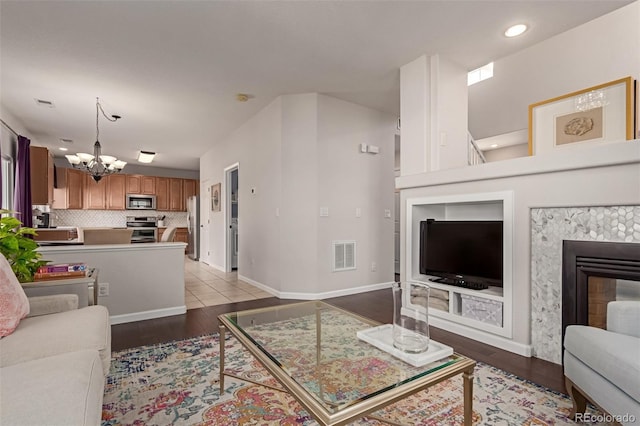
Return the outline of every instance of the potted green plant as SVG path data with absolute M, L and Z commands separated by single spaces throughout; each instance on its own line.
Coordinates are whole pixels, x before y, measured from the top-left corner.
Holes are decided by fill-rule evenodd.
M 38 243 L 28 236 L 36 235 L 36 230 L 29 227 L 23 227 L 21 222 L 16 218 L 9 215 L 13 212 L 0 208 L 0 251 L 8 261 L 19 282 L 29 282 L 33 281 L 34 274 L 40 266 L 45 265 L 48 261 L 40 260 L 42 254 L 37 251 Z

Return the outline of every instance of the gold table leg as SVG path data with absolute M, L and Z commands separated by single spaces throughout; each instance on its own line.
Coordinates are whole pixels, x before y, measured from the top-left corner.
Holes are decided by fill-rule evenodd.
M 225 326 L 221 324 L 219 326 L 219 337 L 220 353 L 219 357 L 220 361 L 219 374 L 220 396 L 222 396 L 224 392 L 224 373 L 225 339 Z
M 473 375 L 474 367 L 472 366 L 471 368 L 463 372 L 463 387 L 464 419 L 464 426 L 472 426 L 473 408 L 473 381 L 474 377 Z

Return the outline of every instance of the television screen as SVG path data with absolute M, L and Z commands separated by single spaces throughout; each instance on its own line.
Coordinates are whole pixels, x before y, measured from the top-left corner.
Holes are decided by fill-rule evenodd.
M 451 279 L 461 282 L 467 281 L 495 286 L 502 286 L 503 272 L 503 221 L 439 221 L 430 219 L 421 222 L 420 231 L 420 273 Z

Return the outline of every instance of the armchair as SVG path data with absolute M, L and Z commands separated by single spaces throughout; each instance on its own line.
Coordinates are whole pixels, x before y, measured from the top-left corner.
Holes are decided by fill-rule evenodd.
M 108 310 L 103 306 L 91 306 L 78 309 L 78 296 L 66 294 L 27 298 L 4 257 L 0 254 L 0 306 L 9 307 L 21 301 L 11 300 L 13 295 L 28 303 L 15 320 L 8 320 L 9 308 L 0 313 L 3 335 L 0 342 L 0 424 L 40 424 L 95 425 L 100 423 L 105 379 L 109 369 L 111 350 L 111 336 Z
M 581 420 L 581 413 L 585 413 L 587 399 L 621 424 L 632 424 L 640 419 L 640 326 L 640 301 L 617 301 L 607 304 L 607 330 L 589 326 L 573 325 L 566 328 L 564 347 L 564 372 L 567 391 L 573 402 L 572 419 Z

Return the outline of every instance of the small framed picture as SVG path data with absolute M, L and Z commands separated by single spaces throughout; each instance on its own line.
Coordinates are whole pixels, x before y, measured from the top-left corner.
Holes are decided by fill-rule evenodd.
M 221 183 L 218 183 L 211 186 L 211 209 L 214 213 L 215 212 L 221 211 Z
M 603 141 L 630 140 L 634 138 L 634 120 L 633 113 L 634 103 L 633 94 L 634 82 L 631 76 L 585 89 L 529 105 L 529 155 L 539 154 L 551 151 L 555 149 L 564 149 L 577 143 L 588 143 L 595 144 Z

